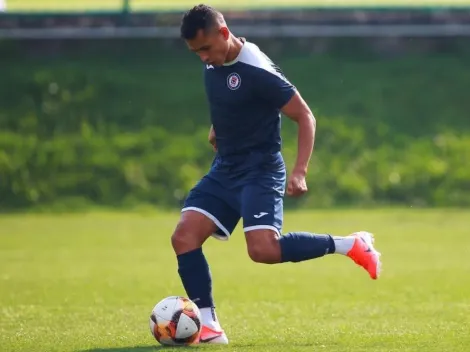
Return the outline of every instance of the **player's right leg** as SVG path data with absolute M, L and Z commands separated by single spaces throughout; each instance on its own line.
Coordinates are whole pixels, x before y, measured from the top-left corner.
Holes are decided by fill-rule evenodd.
M 172 236 L 171 240 L 173 248 L 177 257 L 178 265 L 178 272 L 188 297 L 196 303 L 200 309 L 202 320 L 202 328 L 201 335 L 205 335 L 210 334 L 214 338 L 213 342 L 228 343 L 226 336 L 221 328 L 215 313 L 215 309 L 212 292 L 212 278 L 209 266 L 203 252 L 202 247 L 203 243 L 213 234 L 217 232 L 217 227 L 211 219 L 202 213 L 194 210 L 187 210 L 182 213 L 180 220 Z M 204 342 L 204 336 L 201 337 Z
M 239 220 L 240 215 L 227 204 L 228 198 L 218 184 L 209 178 L 204 178 L 191 192 L 185 202 L 179 222 L 172 237 L 172 245 L 177 256 L 179 274 L 188 297 L 195 302 L 200 309 L 202 317 L 202 327 L 200 343 L 212 343 L 227 344 L 228 340 L 218 321 L 215 311 L 215 307 L 212 292 L 212 278 L 209 266 L 203 253 L 202 246 L 210 235 L 220 239 L 228 239 Z

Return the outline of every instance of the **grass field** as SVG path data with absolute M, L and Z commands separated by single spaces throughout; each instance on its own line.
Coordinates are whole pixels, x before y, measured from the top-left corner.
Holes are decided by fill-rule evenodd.
M 407 7 L 414 6 L 470 6 L 470 0 L 416 0 L 412 1 L 404 0 L 343 0 L 339 1 L 329 0 L 259 0 L 255 1 L 249 0 L 226 1 L 220 0 L 211 0 L 206 3 L 222 9 L 259 8 L 276 7 L 274 8 L 297 7 L 315 7 L 319 6 L 324 7 L 354 7 L 363 6 L 368 7 L 403 6 Z M 124 0 L 103 0 L 99 1 L 91 0 L 73 1 L 51 0 L 6 0 L 9 11 L 53 11 L 76 10 L 117 10 L 122 8 Z M 170 10 L 185 9 L 201 2 L 188 0 L 129 0 L 133 10 Z
M 384 268 L 383 277 L 375 282 L 369 279 L 366 273 L 344 257 L 333 255 L 310 262 L 265 266 L 250 262 L 246 254 L 243 236 L 239 228 L 228 243 L 210 240 L 205 251 L 212 266 L 218 313 L 231 341 L 230 349 L 241 351 L 427 351 L 467 351 L 470 344 L 470 261 L 469 210 L 417 210 L 410 208 L 401 210 L 328 211 L 289 213 L 286 218 L 286 231 L 298 229 L 341 234 L 366 228 L 376 234 L 378 249 L 383 252 Z M 167 295 L 183 294 L 169 240 L 177 217 L 173 214 L 90 213 L 82 215 L 13 215 L 0 217 L 0 351 L 32 351 L 145 352 L 159 350 L 148 329 L 148 316 L 154 304 Z M 224 347 L 205 346 L 196 349 L 224 350 Z

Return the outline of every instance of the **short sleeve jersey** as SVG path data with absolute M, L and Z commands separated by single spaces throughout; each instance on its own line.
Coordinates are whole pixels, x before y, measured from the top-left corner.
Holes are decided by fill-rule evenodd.
M 295 88 L 286 78 L 281 71 L 255 44 L 245 41 L 243 46 L 237 58 L 231 62 L 219 67 L 206 64 L 204 78 L 206 92 L 210 108 L 211 120 L 215 131 L 218 150 L 218 155 L 223 158 L 255 152 L 268 153 L 275 153 L 281 150 L 281 119 L 280 110 L 295 95 Z

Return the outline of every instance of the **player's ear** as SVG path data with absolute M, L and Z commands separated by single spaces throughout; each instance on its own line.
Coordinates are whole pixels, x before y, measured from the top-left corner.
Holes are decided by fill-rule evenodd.
M 226 28 L 225 26 L 220 28 L 220 32 L 222 35 L 224 39 L 224 40 L 228 40 L 230 35 L 230 33 L 227 27 Z

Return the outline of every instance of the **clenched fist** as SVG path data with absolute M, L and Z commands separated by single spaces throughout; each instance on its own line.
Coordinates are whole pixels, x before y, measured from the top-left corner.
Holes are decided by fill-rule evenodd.
M 297 197 L 302 195 L 308 191 L 305 175 L 303 173 L 295 172 L 295 171 L 289 176 L 287 186 L 287 194 L 288 196 Z

